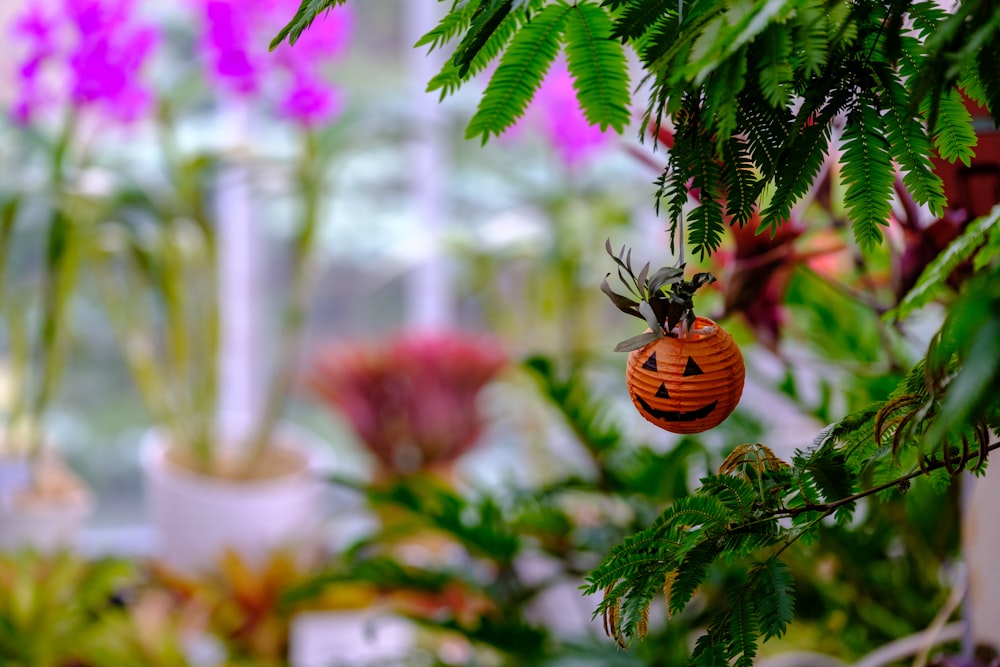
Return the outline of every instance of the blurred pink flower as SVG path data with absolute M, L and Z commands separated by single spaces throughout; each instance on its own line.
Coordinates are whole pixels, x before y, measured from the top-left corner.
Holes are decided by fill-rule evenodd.
M 13 31 L 15 40 L 24 43 L 25 53 L 18 66 L 18 89 L 12 109 L 13 116 L 18 122 L 29 123 L 44 107 L 71 104 L 78 108 L 98 108 L 104 115 L 119 121 L 133 121 L 148 110 L 152 97 L 141 78 L 141 70 L 153 50 L 158 37 L 154 27 L 137 21 L 132 0 L 64 0 L 60 9 L 52 8 L 48 14 L 44 3 L 28 3 L 23 13 L 15 19 Z M 45 78 L 50 67 L 54 70 L 52 78 Z
M 585 162 L 603 150 L 616 134 L 611 130 L 601 130 L 599 126 L 590 124 L 583 112 L 573 87 L 573 80 L 564 60 L 558 60 L 551 68 L 529 107 L 526 118 L 534 117 L 562 161 L 571 167 Z
M 400 335 L 381 342 L 346 344 L 331 349 L 316 360 L 315 368 L 309 377 L 309 385 L 314 393 L 345 416 L 361 440 L 386 472 L 404 474 L 454 461 L 476 443 L 483 426 L 483 419 L 477 405 L 478 392 L 507 364 L 507 356 L 501 345 L 492 339 L 454 332 L 429 334 Z
M 348 6 L 341 6 L 319 17 L 310 29 L 305 31 L 292 48 L 284 41 L 273 53 L 268 51 L 270 41 L 295 12 L 299 4 L 298 0 L 195 0 L 202 17 L 201 50 L 211 79 L 229 93 L 244 96 L 272 96 L 278 98 L 277 109 L 282 115 L 311 126 L 330 120 L 341 111 L 340 95 L 335 86 L 323 79 L 322 69 L 346 49 L 353 27 L 353 16 Z
M 339 90 L 320 81 L 315 80 L 308 76 L 296 76 L 294 82 L 280 104 L 279 110 L 283 116 L 297 120 L 304 125 L 310 127 L 321 124 L 339 115 L 343 108 L 342 96 Z

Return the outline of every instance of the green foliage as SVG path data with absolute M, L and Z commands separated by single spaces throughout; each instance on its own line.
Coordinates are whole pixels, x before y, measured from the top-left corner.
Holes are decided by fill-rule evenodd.
M 102 616 L 110 616 L 120 611 L 115 604 L 115 596 L 136 582 L 136 574 L 131 564 L 115 559 L 88 561 L 68 552 L 46 555 L 24 551 L 0 555 L 0 664 L 16 667 L 60 667 L 82 661 L 85 655 L 85 642 L 101 623 Z
M 431 477 L 414 476 L 387 486 L 374 486 L 366 490 L 371 504 L 381 506 L 393 506 L 419 515 L 423 523 L 456 539 L 476 554 L 487 554 L 504 563 L 509 563 L 520 548 L 518 535 L 503 522 L 500 508 L 492 498 L 485 497 L 478 502 L 472 502 L 464 499 L 447 486 Z
M 794 581 L 787 565 L 779 559 L 771 558 L 753 566 L 748 572 L 748 589 L 752 597 L 756 602 L 757 619 L 759 624 L 760 635 L 765 641 L 773 637 L 781 637 L 785 632 L 794 615 Z
M 993 209 L 990 213 L 970 224 L 960 237 L 930 263 L 896 309 L 889 316 L 899 319 L 905 318 L 940 294 L 952 273 L 959 265 L 968 260 L 981 248 L 984 243 L 991 244 L 1000 243 L 1000 207 Z
M 524 12 L 512 11 L 507 13 L 499 24 L 477 51 L 468 61 L 466 65 L 467 71 L 476 74 L 484 70 L 500 53 L 503 48 L 509 41 L 519 26 L 525 19 Z M 455 59 L 450 59 L 443 67 L 441 71 L 430 80 L 427 87 L 428 92 L 440 89 L 440 96 L 442 100 L 459 89 L 463 80 L 459 68 L 455 63 Z M 445 26 L 443 21 L 444 31 L 442 35 L 446 34 L 453 26 Z M 428 36 L 435 35 L 431 39 L 432 43 L 439 37 L 432 32 Z M 466 8 L 476 7 L 474 3 L 467 3 Z M 460 17 L 461 13 L 453 15 Z M 424 42 L 421 40 L 418 45 Z M 442 40 L 447 39 L 442 36 Z
M 844 130 L 843 161 L 843 180 L 846 187 L 845 206 L 854 223 L 855 240 L 864 248 L 871 248 L 881 242 L 882 236 L 879 226 L 887 226 L 891 213 L 891 198 L 894 173 L 890 157 L 890 148 L 883 119 L 878 108 L 872 99 L 865 97 L 849 116 L 849 122 Z
M 514 3 L 508 0 L 478 0 L 457 4 L 418 44 L 439 48 L 449 41 L 459 41 L 452 57 L 430 85 L 447 95 L 499 57 L 500 63 L 469 126 L 468 135 L 486 140 L 503 132 L 523 113 L 558 50 L 566 51 L 580 101 L 590 122 L 622 131 L 629 117 L 626 46 L 638 57 L 651 93 L 642 126 L 672 124 L 678 137 L 661 182 L 661 194 L 668 191 L 673 231 L 690 178 L 702 195 L 687 224 L 688 239 L 696 255 L 709 255 L 719 247 L 728 209 L 720 204 L 729 195 L 737 223 L 746 222 L 750 205 L 763 205 L 767 184 L 776 189 L 763 216 L 765 228 L 779 226 L 816 177 L 821 160 L 844 130 L 843 166 L 850 215 L 857 241 L 867 249 L 882 241 L 880 227 L 888 221 L 892 170 L 899 168 L 914 199 L 938 213 L 945 205 L 940 179 L 933 172 L 931 157 L 969 162 L 975 143 L 970 116 L 961 101 L 960 92 L 996 111 L 1000 97 L 1000 19 L 988 0 L 965 1 L 951 15 L 930 2 L 859 2 L 800 0 L 760 3 L 688 0 L 680 5 L 660 0 L 624 0 L 612 2 L 548 0 Z M 335 4 L 331 1 L 304 0 L 292 21 L 275 39 L 294 38 L 319 12 Z M 735 137 L 747 140 L 748 158 L 733 174 L 727 166 Z
M 566 28 L 566 54 L 569 71 L 574 74 L 574 87 L 588 122 L 603 129 L 612 128 L 620 134 L 629 122 L 627 103 L 629 96 L 626 58 L 623 49 L 611 39 L 612 23 L 610 17 L 594 2 L 579 2 L 573 6 Z
M 505 50 L 475 113 L 469 123 L 466 133 L 467 138 L 481 136 L 484 144 L 491 134 L 499 136 L 523 114 L 552 62 L 559 52 L 560 40 L 571 12 L 570 6 L 563 4 L 552 4 L 542 9 L 515 35 Z
M 896 172 L 913 199 L 939 215 L 947 205 L 932 158 L 969 163 L 977 140 L 962 95 L 1000 115 L 1000 17 L 990 0 L 969 0 L 947 14 L 933 2 L 779 0 L 762 4 L 687 0 L 679 6 L 655 0 L 613 0 L 568 4 L 563 0 L 537 1 L 513 23 L 504 22 L 525 6 L 481 1 L 454 5 L 463 18 L 446 17 L 427 40 L 435 49 L 451 39 L 460 43 L 445 71 L 448 92 L 500 58 L 468 133 L 485 141 L 503 132 L 524 112 L 552 60 L 565 49 L 588 119 L 619 130 L 627 117 L 623 47 L 635 52 L 650 94 L 641 126 L 672 130 L 675 143 L 657 184 L 656 207 L 664 206 L 675 235 L 693 189 L 698 203 L 686 218 L 687 243 L 703 258 L 719 247 L 726 224 L 746 224 L 760 207 L 761 229 L 776 229 L 812 187 L 828 154 L 839 149 L 846 207 L 857 244 L 867 251 L 880 243 L 890 215 Z M 671 616 L 666 625 L 682 624 L 716 570 L 733 563 L 741 574 L 728 580 L 725 600 L 713 599 L 689 660 L 693 665 L 751 665 L 760 642 L 786 633 L 796 608 L 792 566 L 796 543 L 811 541 L 851 519 L 853 510 L 876 496 L 886 501 L 907 492 L 912 482 L 942 491 L 963 471 L 983 472 L 990 449 L 987 432 L 1000 426 L 1000 351 L 999 236 L 996 211 L 978 221 L 931 265 L 893 315 L 901 319 L 939 295 L 956 268 L 967 261 L 981 274 L 958 296 L 925 357 L 889 394 L 831 425 L 789 463 L 779 461 L 763 444 L 738 445 L 717 474 L 705 476 L 696 492 L 678 497 L 654 519 L 622 539 L 588 575 L 586 593 L 604 595 L 597 607 L 609 634 L 622 646 L 649 633 L 649 606 L 662 595 Z M 680 285 L 680 274 L 632 270 L 630 255 L 609 250 L 632 297 L 605 291 L 619 309 L 648 323 L 651 333 L 623 343 L 636 347 L 663 333 L 665 284 Z M 579 410 L 570 418 L 584 431 L 594 431 L 603 453 L 616 449 L 578 393 L 551 390 L 553 401 Z M 898 630 L 909 626 L 875 603 L 858 607 L 883 627 Z M 838 315 L 832 308 L 817 308 L 816 322 Z M 605 474 L 602 483 L 618 484 L 624 479 Z
M 823 520 L 832 516 L 845 525 L 860 502 L 877 494 L 883 501 L 909 489 L 912 480 L 922 477 L 937 492 L 947 489 L 956 476 L 967 470 L 982 472 L 992 447 L 987 432 L 1000 424 L 1000 401 L 994 389 L 1000 376 L 1000 280 L 992 243 L 984 245 L 962 236 L 941 262 L 954 267 L 954 257 L 971 260 L 977 249 L 991 259 L 978 259 L 986 270 L 965 289 L 933 341 L 924 360 L 917 364 L 885 399 L 852 413 L 821 431 L 810 449 L 797 452 L 790 464 L 779 460 L 764 444 L 738 445 L 714 475 L 707 476 L 694 494 L 678 499 L 647 527 L 622 541 L 588 577 L 587 594 L 604 593 L 595 613 L 603 615 L 608 633 L 623 645 L 644 635 L 640 621 L 666 581 L 666 605 L 675 618 L 684 615 L 697 591 L 721 562 L 743 562 L 746 575 L 729 585 L 727 603 L 719 605 L 691 657 L 691 664 L 752 664 L 759 642 L 785 633 L 795 611 L 794 584 L 785 556 L 797 540 L 812 541 L 825 529 Z M 977 238 L 981 241 L 987 233 L 980 220 Z M 940 274 L 932 265 L 927 272 Z
M 469 72 L 471 64 L 495 31 L 511 12 L 513 5 L 513 0 L 486 0 L 479 3 L 472 15 L 468 30 L 457 47 L 452 60 L 460 78 L 467 76 Z

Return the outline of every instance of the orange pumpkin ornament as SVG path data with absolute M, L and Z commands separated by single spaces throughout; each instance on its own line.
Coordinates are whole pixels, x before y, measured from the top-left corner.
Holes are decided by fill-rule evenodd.
M 626 369 L 626 382 L 631 400 L 640 414 L 648 421 L 672 433 L 685 434 L 699 433 L 718 425 L 732 413 L 740 400 L 744 386 L 745 368 L 742 354 L 729 333 L 708 318 L 696 317 L 686 337 L 662 337 L 629 354 Z
M 696 316 L 693 309 L 693 295 L 698 288 L 715 280 L 711 273 L 698 273 L 690 280 L 684 280 L 684 265 L 661 268 L 651 273 L 648 262 L 636 274 L 631 265 L 631 252 L 623 248 L 615 255 L 608 240 L 606 250 L 618 266 L 617 275 L 632 295 L 618 294 L 610 288 L 607 275 L 600 287 L 620 311 L 645 321 L 649 328 L 644 333 L 620 342 L 615 350 L 630 352 L 626 367 L 626 385 L 633 404 L 646 420 L 670 432 L 682 434 L 699 433 L 718 425 L 732 413 L 741 398 L 745 377 L 745 368 L 742 355 L 730 334 L 711 319 Z

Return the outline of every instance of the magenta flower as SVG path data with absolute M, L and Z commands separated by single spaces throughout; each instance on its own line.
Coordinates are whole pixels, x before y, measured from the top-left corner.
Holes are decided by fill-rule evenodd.
M 320 356 L 309 378 L 309 386 L 318 397 L 345 416 L 361 441 L 375 457 L 385 472 L 404 474 L 452 462 L 471 448 L 480 435 L 484 422 L 477 404 L 479 391 L 508 363 L 504 349 L 495 340 L 455 332 L 431 334 L 402 335 L 382 342 L 340 345 Z
M 213 69 L 216 81 L 229 88 L 234 92 L 244 94 L 255 93 L 258 89 L 258 66 L 250 56 L 251 26 L 248 14 L 241 14 L 230 0 L 207 0 L 203 7 L 204 32 L 202 36 L 205 53 Z M 254 3 L 247 3 L 248 11 Z
M 334 85 L 323 80 L 322 69 L 346 49 L 352 29 L 352 15 L 348 6 L 341 6 L 318 19 L 292 48 L 284 43 L 272 53 L 268 50 L 270 41 L 298 7 L 298 0 L 196 0 L 200 5 L 203 22 L 201 49 L 210 77 L 227 92 L 244 97 L 265 96 L 278 100 L 277 109 L 281 114 L 310 127 L 329 120 L 341 111 L 340 93 Z
M 578 101 L 573 85 L 573 79 L 564 61 L 560 60 L 553 65 L 536 94 L 528 111 L 527 119 L 536 121 L 563 162 L 570 167 L 582 164 L 605 148 L 616 134 L 610 130 L 603 130 L 587 121 Z
M 283 116 L 297 120 L 304 125 L 311 127 L 324 123 L 339 115 L 343 107 L 343 101 L 339 90 L 303 75 L 296 77 L 294 82 L 279 105 L 279 111 Z
M 25 53 L 18 66 L 19 83 L 12 111 L 13 118 L 23 123 L 30 122 L 38 112 L 48 107 L 70 104 L 80 109 L 95 108 L 110 118 L 121 121 L 132 121 L 147 110 L 152 97 L 141 79 L 141 69 L 151 54 L 158 35 L 152 26 L 142 24 L 134 18 L 132 0 L 64 0 L 60 9 L 47 13 L 43 3 L 28 3 L 24 12 L 14 21 L 14 39 L 24 45 Z M 51 67 L 53 76 L 46 78 Z

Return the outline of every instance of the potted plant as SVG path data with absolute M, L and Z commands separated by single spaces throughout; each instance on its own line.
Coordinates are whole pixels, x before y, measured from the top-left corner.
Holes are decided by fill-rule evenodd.
M 85 1 L 58 9 L 31 3 L 13 18 L 13 43 L 18 52 L 18 77 L 4 130 L 11 135 L 6 163 L 19 166 L 7 182 L 15 185 L 4 192 L 0 225 L 0 278 L 7 376 L 0 463 L 0 543 L 7 547 L 26 542 L 39 548 L 68 547 L 91 510 L 93 497 L 82 481 L 61 463 L 47 424 L 48 411 L 59 387 L 64 362 L 64 347 L 73 324 L 69 309 L 92 231 L 103 203 L 87 184 L 94 171 L 94 134 L 123 131 L 141 110 L 144 91 L 131 76 L 143 66 L 148 52 L 149 29 L 127 13 L 117 14 L 113 28 L 93 22 L 99 3 Z
M 84 523 L 92 511 L 94 501 L 91 490 L 64 462 L 46 427 L 46 418 L 51 398 L 57 387 L 62 365 L 62 349 L 69 321 L 65 309 L 73 267 L 73 258 L 65 256 L 46 263 L 26 281 L 23 274 L 13 281 L 0 279 L 3 304 L 2 310 L 7 356 L 4 378 L 2 434 L 0 438 L 0 550 L 30 547 L 47 551 L 75 546 Z M 5 260 L 14 236 L 15 207 L 10 205 L 6 242 L 0 242 L 0 274 L 11 271 Z M 17 222 L 23 226 L 32 222 L 21 219 Z M 53 225 L 67 224 L 53 221 Z
M 156 424 L 141 448 L 149 502 L 162 564 L 186 572 L 214 567 L 223 550 L 231 547 L 247 558 L 259 558 L 272 548 L 298 546 L 302 558 L 310 558 L 322 547 L 321 485 L 313 472 L 317 443 L 302 431 L 281 423 L 283 407 L 293 381 L 311 281 L 311 249 L 324 214 L 330 147 L 341 129 L 329 123 L 342 109 L 335 89 L 323 79 L 320 68 L 341 50 L 347 36 L 349 13 L 334 12 L 310 49 L 267 55 L 265 35 L 274 23 L 274 7 L 269 3 L 204 2 L 197 5 L 201 59 L 223 108 L 237 107 L 248 114 L 259 103 L 273 123 L 277 114 L 302 142 L 291 158 L 276 159 L 254 151 L 247 135 L 232 146 L 210 144 L 194 151 L 179 139 L 197 126 L 203 95 L 189 101 L 173 94 L 180 86 L 160 94 L 156 122 L 158 157 L 152 169 L 131 165 L 131 184 L 116 196 L 114 216 L 101 230 L 101 278 L 110 317 L 139 390 Z M 251 427 L 229 430 L 222 409 L 228 390 L 218 368 L 225 355 L 223 303 L 219 291 L 220 265 L 228 248 L 220 236 L 227 212 L 213 207 L 208 183 L 215 182 L 218 197 L 228 175 L 247 183 L 240 205 L 256 210 L 262 199 L 259 188 L 279 184 L 293 226 L 287 265 L 291 268 L 272 359 L 254 369 L 262 378 L 273 367 L 264 403 L 237 416 Z
M 453 465 L 477 443 L 484 427 L 481 390 L 507 366 L 507 354 L 501 345 L 491 337 L 455 331 L 402 333 L 370 342 L 347 342 L 330 346 L 316 356 L 306 380 L 314 395 L 326 406 L 343 417 L 372 458 L 376 484 L 420 472 L 451 477 Z

